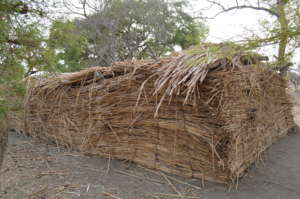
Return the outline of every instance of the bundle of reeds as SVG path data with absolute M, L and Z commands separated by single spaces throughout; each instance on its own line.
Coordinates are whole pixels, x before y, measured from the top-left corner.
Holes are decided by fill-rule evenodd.
M 52 141 L 81 151 L 106 157 L 129 160 L 145 166 L 180 175 L 210 180 L 225 183 L 231 182 L 240 177 L 249 166 L 259 158 L 260 154 L 276 140 L 287 133 L 294 125 L 291 109 L 291 105 L 285 92 L 286 82 L 277 74 L 268 70 L 265 64 L 261 63 L 258 55 L 243 51 L 235 46 L 219 45 L 209 45 L 194 48 L 159 60 L 129 61 L 115 63 L 110 67 L 94 67 L 79 72 L 59 75 L 55 77 L 50 77 L 38 82 L 34 81 L 29 86 L 25 108 L 25 131 L 33 136 Z

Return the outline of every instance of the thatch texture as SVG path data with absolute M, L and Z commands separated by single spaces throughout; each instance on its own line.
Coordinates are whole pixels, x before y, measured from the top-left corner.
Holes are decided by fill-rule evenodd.
M 148 167 L 162 170 L 171 173 L 225 183 L 233 181 L 242 175 L 253 162 L 259 158 L 260 154 L 278 138 L 287 134 L 288 130 L 294 126 L 290 103 L 285 92 L 286 82 L 279 75 L 266 69 L 259 56 L 243 52 L 235 46 L 215 45 L 199 47 L 158 60 L 117 62 L 110 67 L 94 67 L 76 73 L 62 74 L 57 76 L 30 82 L 25 107 L 25 131 L 32 135 L 58 143 L 81 151 L 106 157 L 129 160 Z
M 22 132 L 24 129 L 24 113 L 23 104 L 19 108 L 17 104 L 16 107 L 16 109 L 12 109 L 8 112 L 7 117 L 7 121 L 6 126 L 8 130 L 13 130 Z M 19 103 L 23 103 L 23 97 L 21 99 L 21 97 L 17 99 L 14 99 L 15 100 L 14 103 L 18 103 L 15 101 L 18 100 Z

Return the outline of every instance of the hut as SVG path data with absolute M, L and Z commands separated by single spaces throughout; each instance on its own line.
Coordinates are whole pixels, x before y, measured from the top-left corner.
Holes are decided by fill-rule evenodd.
M 33 136 L 52 141 L 58 144 L 90 154 L 118 159 L 125 159 L 147 167 L 164 171 L 169 173 L 223 183 L 230 183 L 242 176 L 250 165 L 260 158 L 261 153 L 279 138 L 286 135 L 295 126 L 291 112 L 292 106 L 285 91 L 286 81 L 275 72 L 268 69 L 267 63 L 261 62 L 265 58 L 255 53 L 243 50 L 241 46 L 225 44 L 208 44 L 189 49 L 158 60 L 147 60 L 116 62 L 109 67 L 93 67 L 78 72 L 53 75 L 38 81 L 33 79 L 29 82 L 25 107 L 25 131 Z

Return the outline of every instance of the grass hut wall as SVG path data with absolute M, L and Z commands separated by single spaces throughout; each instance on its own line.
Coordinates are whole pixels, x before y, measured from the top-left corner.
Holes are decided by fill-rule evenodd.
M 183 176 L 193 177 L 223 183 L 232 182 L 242 175 L 249 166 L 259 158 L 262 152 L 280 137 L 285 135 L 295 125 L 291 112 L 291 105 L 285 92 L 286 82 L 277 74 L 266 69 L 265 64 L 260 62 L 261 57 L 241 50 L 235 46 L 221 45 L 199 46 L 177 54 L 157 60 L 147 60 L 118 62 L 109 67 L 95 67 L 72 73 L 67 73 L 42 79 L 38 82 L 30 80 L 25 107 L 25 131 L 33 136 L 53 141 L 59 144 L 74 148 L 86 153 L 95 154 L 104 157 L 129 160 L 144 166 Z

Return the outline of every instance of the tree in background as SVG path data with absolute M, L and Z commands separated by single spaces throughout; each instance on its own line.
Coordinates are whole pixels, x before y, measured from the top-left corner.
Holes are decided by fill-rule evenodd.
M 89 65 L 88 62 L 88 41 L 85 35 L 76 26 L 74 22 L 67 20 L 63 20 L 61 19 L 53 21 L 50 28 L 50 32 L 49 37 L 46 42 L 47 48 L 45 52 L 45 56 L 47 61 L 48 67 L 52 68 L 53 70 L 61 72 L 72 71 L 77 71 Z
M 238 0 L 230 1 L 232 6 L 226 6 L 222 1 L 214 0 L 205 0 L 212 5 L 219 8 L 219 12 L 215 14 L 213 18 L 223 13 L 228 12 L 235 10 L 250 9 L 265 12 L 269 14 L 271 18 L 262 20 L 262 27 L 264 30 L 262 35 L 253 35 L 253 37 L 248 39 L 248 43 L 250 47 L 258 47 L 271 44 L 277 44 L 278 48 L 276 59 L 275 68 L 279 70 L 282 76 L 286 76 L 288 70 L 291 65 L 290 60 L 295 48 L 298 48 L 300 44 L 299 40 L 300 30 L 300 10 L 299 12 L 300 4 L 300 0 L 250 0 L 244 1 Z
M 15 79 L 19 79 L 23 77 L 23 73 L 28 71 L 35 66 L 40 65 L 41 59 L 41 53 L 43 38 L 41 30 L 42 26 L 40 22 L 45 15 L 45 10 L 48 4 L 43 0 L 34 0 L 30 1 L 16 0 L 2 0 L 0 3 L 0 52 L 0 81 L 3 81 Z
M 6 112 L 10 106 L 16 106 L 10 97 L 13 95 L 17 94 L 21 95 L 24 91 L 23 86 L 17 82 L 24 77 L 24 73 L 28 72 L 34 67 L 38 67 L 42 61 L 43 36 L 40 27 L 39 20 L 44 17 L 47 4 L 47 1 L 41 0 L 24 1 L 22 0 L 2 0 L 0 3 L 0 120 L 4 117 Z
M 102 0 L 100 5 L 96 3 L 100 1 L 81 1 L 82 11 L 83 18 L 77 19 L 73 21 L 77 28 L 79 34 L 86 35 L 88 42 L 88 59 L 91 60 L 90 64 L 103 65 L 109 65 L 113 62 L 128 59 L 156 58 L 167 54 L 174 51 L 174 46 L 179 46 L 184 49 L 192 45 L 198 44 L 207 34 L 207 27 L 201 22 L 193 20 L 193 17 L 184 11 L 187 1 L 176 1 L 172 2 L 159 0 L 114 0 L 108 1 Z M 70 8 L 70 2 L 65 2 L 66 7 Z M 90 7 L 90 13 L 87 11 Z
M 290 71 L 288 71 L 287 74 L 287 78 L 293 85 L 295 89 L 297 89 L 300 83 L 300 77 L 299 73 L 294 72 Z

